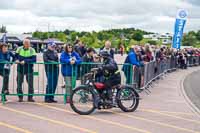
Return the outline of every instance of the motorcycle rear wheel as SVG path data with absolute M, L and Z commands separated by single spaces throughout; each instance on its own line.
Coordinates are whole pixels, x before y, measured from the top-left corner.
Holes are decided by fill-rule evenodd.
M 125 112 L 133 112 L 138 108 L 139 104 L 139 94 L 131 87 L 127 86 L 123 86 L 117 93 L 117 103 L 120 109 Z M 131 102 L 130 106 L 129 103 L 127 108 L 126 104 L 127 106 L 126 102 L 127 104 L 129 100 Z

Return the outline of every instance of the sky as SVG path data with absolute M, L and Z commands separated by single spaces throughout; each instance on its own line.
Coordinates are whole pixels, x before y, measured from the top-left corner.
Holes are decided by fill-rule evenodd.
M 97 31 L 110 29 L 115 28 L 128 28 L 132 27 L 148 31 L 160 33 L 167 33 L 165 32 L 173 33 L 176 14 L 178 9 L 182 8 L 188 10 L 188 20 L 185 28 L 185 32 L 193 30 L 200 30 L 200 0 L 0 0 L 0 25 L 5 25 L 9 33 L 17 33 L 32 32 L 37 30 L 42 31 L 51 31 L 68 29 L 72 30 L 83 31 Z

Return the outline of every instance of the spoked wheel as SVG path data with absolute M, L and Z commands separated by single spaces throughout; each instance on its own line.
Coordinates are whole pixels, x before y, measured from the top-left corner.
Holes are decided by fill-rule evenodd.
M 139 95 L 132 87 L 126 86 L 124 86 L 118 91 L 117 96 L 117 102 L 120 109 L 125 112 L 134 112 L 137 108 L 139 104 Z
M 77 88 L 73 91 L 71 96 L 70 99 L 71 102 L 70 103 L 71 108 L 77 113 L 81 115 L 88 115 L 92 113 L 95 109 L 94 102 L 94 93 L 89 89 L 85 87 L 79 87 Z

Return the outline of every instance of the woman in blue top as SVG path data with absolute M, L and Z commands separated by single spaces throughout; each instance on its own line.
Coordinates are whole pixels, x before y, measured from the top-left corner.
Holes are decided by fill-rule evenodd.
M 62 63 L 61 71 L 63 76 L 65 80 L 66 91 L 67 95 L 67 103 L 71 102 L 70 101 L 70 97 L 69 96 L 71 95 L 72 87 L 72 76 L 77 75 L 77 65 L 78 65 L 82 62 L 80 57 L 79 54 L 73 51 L 73 48 L 71 44 L 67 44 L 65 47 L 64 52 L 63 51 L 60 58 L 60 62 Z M 73 75 L 72 73 L 73 71 Z
M 9 51 L 8 50 L 8 45 L 4 43 L 3 43 L 1 44 L 0 45 L 0 76 L 4 77 L 3 78 L 3 82 L 2 91 L 1 93 L 7 95 L 9 94 L 9 80 L 10 68 L 11 64 L 9 63 L 14 61 L 14 54 Z M 7 101 L 6 97 L 4 97 L 4 100 Z

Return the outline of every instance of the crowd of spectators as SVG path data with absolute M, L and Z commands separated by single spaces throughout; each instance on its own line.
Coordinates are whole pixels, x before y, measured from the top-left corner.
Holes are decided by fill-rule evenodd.
M 65 82 L 64 88 L 67 88 L 67 93 L 71 94 L 72 86 L 72 77 L 74 73 L 81 79 L 82 83 L 84 83 L 82 77 L 86 73 L 88 73 L 91 69 L 95 67 L 99 67 L 100 63 L 102 62 L 99 54 L 101 51 L 105 51 L 109 54 L 112 59 L 115 59 L 115 52 L 112 48 L 111 41 L 106 41 L 103 47 L 98 51 L 93 48 L 86 47 L 84 43 L 78 40 L 73 44 L 68 43 L 61 49 L 63 50 L 58 51 L 56 44 L 51 42 L 47 45 L 47 49 L 43 53 L 43 58 L 45 65 L 45 69 L 47 80 L 46 93 L 51 95 L 45 96 L 45 102 L 51 103 L 55 102 L 53 95 L 55 92 L 58 84 L 59 68 L 58 64 L 62 62 L 61 68 L 61 72 Z M 158 64 L 162 64 L 161 69 L 165 68 L 165 61 L 170 58 L 177 60 L 176 67 L 183 69 L 187 69 L 189 62 L 193 62 L 193 64 L 200 62 L 200 50 L 195 48 L 187 48 L 179 50 L 173 49 L 166 46 L 157 46 L 148 44 L 142 45 L 132 45 L 128 51 L 126 56 L 125 51 L 124 45 L 120 45 L 120 54 L 126 57 L 122 69 L 126 78 L 126 83 L 129 84 L 131 83 L 131 78 L 130 72 L 132 68 L 130 64 L 134 67 L 134 76 L 137 76 L 134 79 L 138 85 L 139 88 L 144 86 L 144 68 L 146 64 L 153 61 Z M 0 74 L 3 78 L 3 83 L 2 94 L 9 94 L 9 77 L 11 65 L 10 62 L 15 62 L 17 65 L 17 92 L 19 95 L 19 102 L 23 102 L 23 95 L 22 84 L 25 75 L 28 85 L 29 94 L 28 99 L 29 102 L 34 102 L 33 96 L 34 90 L 33 67 L 36 60 L 37 55 L 33 47 L 31 47 L 30 40 L 25 39 L 23 45 L 23 46 L 16 48 L 15 55 L 10 51 L 8 49 L 8 45 L 2 43 L 0 46 Z M 100 76 L 98 76 L 98 80 L 103 82 L 104 79 Z M 159 69 L 155 66 L 154 70 L 155 74 Z M 62 52 L 60 56 L 58 56 L 58 52 Z M 67 97 L 67 101 L 69 102 L 69 97 Z M 197 58 L 190 58 L 192 57 L 199 57 Z

